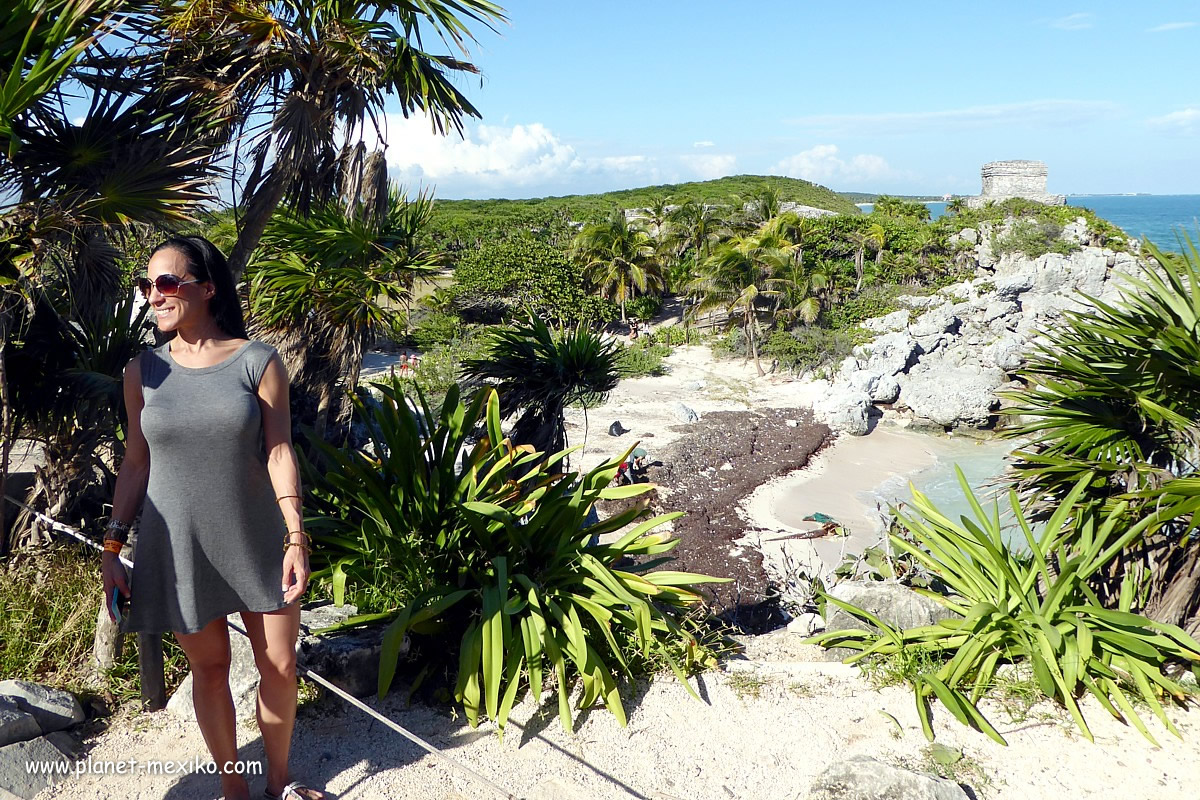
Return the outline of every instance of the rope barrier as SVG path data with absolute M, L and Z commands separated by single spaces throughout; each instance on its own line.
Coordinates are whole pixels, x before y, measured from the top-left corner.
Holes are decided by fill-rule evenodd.
M 364 703 L 311 669 L 297 663 L 297 673 L 316 682 L 342 699 L 406 738 L 429 753 L 476 780 L 506 800 L 521 800 L 517 796 L 510 793 L 469 766 L 453 758 L 399 724 Z M 57 521 L 20 501 L 6 495 L 4 499 L 29 512 L 53 530 L 67 535 L 97 551 L 103 552 L 103 548 L 80 531 Z M 228 627 L 249 639 L 246 631 L 227 619 Z M 119 555 L 121 563 L 129 568 L 133 568 L 133 562 Z

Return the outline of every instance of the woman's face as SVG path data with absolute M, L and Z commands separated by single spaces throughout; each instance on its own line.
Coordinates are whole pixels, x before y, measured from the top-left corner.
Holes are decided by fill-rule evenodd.
M 210 282 L 205 282 L 181 284 L 174 295 L 164 295 L 155 287 L 151 289 L 148 299 L 160 330 L 167 333 L 201 322 L 210 315 L 209 301 L 216 291 Z M 162 274 L 171 274 L 183 281 L 194 281 L 196 276 L 189 274 L 187 258 L 179 251 L 168 247 L 154 254 L 147 265 L 147 276 L 152 283 Z

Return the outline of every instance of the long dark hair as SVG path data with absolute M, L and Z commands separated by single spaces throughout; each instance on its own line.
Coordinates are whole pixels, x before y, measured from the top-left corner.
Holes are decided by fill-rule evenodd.
M 182 254 L 188 263 L 187 270 L 196 279 L 213 283 L 215 291 L 209 307 L 216 323 L 223 332 L 234 338 L 249 338 L 241 305 L 231 271 L 226 258 L 217 247 L 202 236 L 176 236 L 166 239 L 153 249 L 151 256 L 164 249 L 172 249 Z

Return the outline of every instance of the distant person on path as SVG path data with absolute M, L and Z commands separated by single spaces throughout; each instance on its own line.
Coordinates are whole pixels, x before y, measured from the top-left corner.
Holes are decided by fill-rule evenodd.
M 220 776 L 222 795 L 229 800 L 248 800 L 251 792 L 238 766 L 235 714 L 229 685 L 230 645 L 225 616 L 238 611 L 249 635 L 260 676 L 257 715 L 267 761 L 266 797 L 287 800 L 318 800 L 326 795 L 290 781 L 288 762 L 297 703 L 296 655 L 301 599 L 309 578 L 309 537 L 303 531 L 299 471 L 290 436 L 288 376 L 274 348 L 249 339 L 231 272 L 221 251 L 200 236 L 168 239 L 153 250 L 140 286 L 168 342 L 133 359 L 125 370 L 124 395 L 129 418 L 126 453 L 116 484 L 112 518 L 105 536 L 102 572 L 106 600 L 116 588 L 130 603 L 122 624 L 124 631 L 174 632 L 191 666 L 195 715 Z M 140 509 L 141 517 L 132 576 L 128 577 L 117 556 Z
M 631 320 L 629 324 L 629 338 L 631 342 L 639 338 L 639 325 L 637 320 Z

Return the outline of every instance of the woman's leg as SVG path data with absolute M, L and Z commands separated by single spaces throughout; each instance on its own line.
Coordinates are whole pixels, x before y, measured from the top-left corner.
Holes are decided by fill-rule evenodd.
M 253 648 L 260 679 L 258 694 L 258 720 L 267 759 L 267 791 L 274 795 L 278 794 L 289 781 L 288 761 L 297 705 L 297 681 L 295 648 L 299 630 L 300 614 L 299 603 L 294 603 L 278 611 L 265 613 L 242 612 L 242 618 Z M 312 797 L 319 798 L 321 794 L 313 791 Z
M 230 647 L 225 617 L 221 617 L 206 625 L 199 633 L 174 635 L 187 656 L 193 679 L 193 702 L 196 718 L 211 755 L 218 768 L 237 759 L 236 724 L 234 707 L 229 686 Z M 249 791 L 245 779 L 240 775 L 223 773 L 221 777 L 222 793 L 227 800 L 249 800 Z

